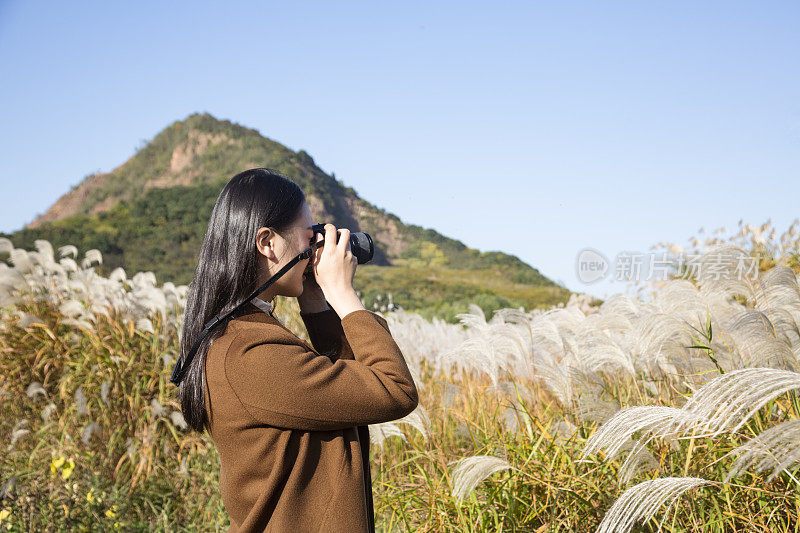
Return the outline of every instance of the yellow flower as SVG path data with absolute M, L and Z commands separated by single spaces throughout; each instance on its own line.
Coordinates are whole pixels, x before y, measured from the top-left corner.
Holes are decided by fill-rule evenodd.
M 6 509 L 2 509 L 1 511 L 0 509 L 0 523 L 1 523 L 7 518 L 11 515 L 11 514 L 10 510 Z
M 96 499 L 94 495 L 94 490 L 93 488 L 87 493 L 86 498 L 86 499 L 89 503 L 93 503 L 97 500 Z
M 109 518 L 115 518 L 116 516 L 117 507 L 116 505 L 112 505 L 111 509 L 106 510 L 105 512 L 105 516 Z
M 56 471 L 58 469 L 63 465 L 66 459 L 62 456 L 60 456 L 52 461 L 50 467 L 51 474 L 54 474 Z
M 116 522 L 113 524 L 114 530 L 119 530 L 121 528 L 121 524 L 118 522 Z
M 75 466 L 74 460 L 70 459 L 69 459 L 64 467 L 62 471 L 62 478 L 65 480 L 69 478 Z

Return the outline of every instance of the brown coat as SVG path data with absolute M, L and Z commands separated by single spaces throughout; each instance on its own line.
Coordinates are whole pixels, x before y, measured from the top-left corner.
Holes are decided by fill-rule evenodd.
M 229 532 L 261 531 L 280 532 L 374 532 L 374 523 L 369 456 L 369 434 L 367 425 L 395 420 L 412 412 L 418 406 L 418 391 L 401 352 L 394 340 L 384 318 L 368 310 L 353 311 L 340 320 L 334 309 L 302 315 L 313 348 L 255 305 L 247 303 L 247 313 L 229 321 L 224 333 L 211 344 L 206 357 L 207 409 L 211 408 L 211 437 L 220 455 L 220 488 L 223 502 L 231 521 Z

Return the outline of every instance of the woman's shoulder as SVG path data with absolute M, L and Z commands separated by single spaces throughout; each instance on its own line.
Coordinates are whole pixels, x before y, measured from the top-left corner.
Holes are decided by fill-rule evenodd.
M 263 321 L 256 321 L 244 322 L 234 319 L 229 322 L 224 333 L 215 339 L 210 346 L 207 353 L 207 371 L 213 374 L 219 373 L 223 376 L 230 361 L 240 359 L 242 355 L 251 350 L 260 346 L 269 347 L 268 352 L 272 355 L 277 354 L 286 349 L 296 349 L 297 344 L 309 350 L 313 349 L 301 339 L 285 329 L 280 324 Z
M 276 320 L 270 317 L 271 320 L 245 321 L 238 319 L 231 320 L 226 329 L 224 336 L 228 337 L 232 344 L 253 343 L 282 343 L 298 341 L 303 342 Z

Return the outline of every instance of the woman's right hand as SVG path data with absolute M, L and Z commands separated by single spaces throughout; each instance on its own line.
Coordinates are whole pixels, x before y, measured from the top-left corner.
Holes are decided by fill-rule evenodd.
M 317 283 L 325 295 L 327 301 L 342 318 L 351 311 L 364 308 L 353 287 L 353 280 L 358 260 L 352 253 L 350 245 L 350 231 L 344 228 L 339 230 L 332 224 L 328 223 L 324 225 L 324 246 L 317 249 L 312 259 L 312 269 Z M 323 238 L 322 234 L 317 234 L 317 243 Z

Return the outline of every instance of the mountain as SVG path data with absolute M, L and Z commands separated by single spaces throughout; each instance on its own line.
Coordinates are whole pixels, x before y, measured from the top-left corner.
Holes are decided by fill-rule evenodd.
M 294 180 L 304 189 L 313 219 L 371 234 L 377 248 L 372 263 L 359 266 L 355 282 L 367 306 L 386 301 L 390 292 L 393 303 L 428 316 L 440 316 L 453 321 L 455 313 L 466 311 L 470 302 L 480 305 L 486 312 L 503 307 L 541 307 L 566 301 L 570 293 L 515 256 L 496 251 L 480 252 L 430 229 L 404 223 L 401 219 L 361 198 L 355 190 L 320 169 L 305 150 L 294 151 L 261 135 L 260 131 L 198 112 L 169 125 L 120 166 L 107 173 L 94 173 L 85 178 L 21 230 L 6 236 L 18 247 L 33 249 L 35 239 L 48 239 L 55 247 L 74 243 L 82 252 L 95 247 L 103 253 L 105 270 L 122 267 L 128 272 L 152 270 L 160 281 L 187 284 L 192 278 L 198 252 L 214 202 L 227 180 L 244 169 L 258 167 L 272 168 Z

